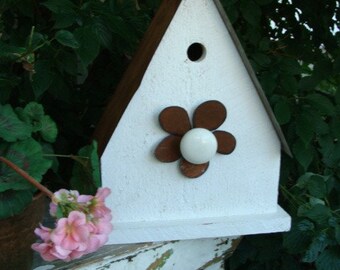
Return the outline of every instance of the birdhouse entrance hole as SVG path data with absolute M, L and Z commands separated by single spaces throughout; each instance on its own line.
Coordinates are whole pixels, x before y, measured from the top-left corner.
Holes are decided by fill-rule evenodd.
M 188 47 L 187 54 L 189 59 L 194 62 L 198 61 L 203 59 L 205 55 L 205 48 L 202 44 L 198 43 L 193 43 Z

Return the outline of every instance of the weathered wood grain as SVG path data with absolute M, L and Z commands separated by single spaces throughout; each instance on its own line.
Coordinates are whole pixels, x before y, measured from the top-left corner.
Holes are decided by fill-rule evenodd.
M 46 270 L 50 269 L 59 270 L 107 270 L 111 269 L 118 270 L 131 270 L 135 269 L 146 270 L 154 270 L 158 269 L 167 270 L 179 270 L 188 269 L 193 270 L 197 269 L 202 270 L 214 270 L 223 269 L 223 263 L 226 258 L 230 257 L 236 248 L 240 241 L 241 237 L 231 237 L 229 238 L 201 239 L 193 240 L 153 243 L 149 243 L 130 245 L 117 245 L 105 246 L 97 252 L 93 254 L 72 262 L 66 263 L 60 261 L 48 263 L 38 262 L 35 266 L 34 270 Z

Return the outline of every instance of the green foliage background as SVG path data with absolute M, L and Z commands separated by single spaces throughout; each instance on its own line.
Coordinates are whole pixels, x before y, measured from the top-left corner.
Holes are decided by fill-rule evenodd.
M 222 2 L 263 87 L 294 155 L 293 159 L 283 155 L 280 185 L 280 203 L 293 217 L 292 230 L 288 233 L 245 237 L 236 252 L 226 263 L 226 268 L 231 270 L 250 269 L 277 269 L 288 270 L 303 269 L 340 270 L 340 201 L 339 197 L 340 187 L 340 90 L 340 33 L 335 31 L 335 25 L 339 25 L 339 1 L 279 0 L 223 0 Z M 0 8 L 0 103 L 23 107 L 31 101 L 39 102 L 57 124 L 59 133 L 53 147 L 57 153 L 66 154 L 78 152 L 79 148 L 88 142 L 105 105 L 122 75 L 159 4 L 159 0 L 130 1 L 126 0 L 43 0 L 1 0 Z M 72 179 L 69 161 L 61 160 L 49 178 L 52 185 L 66 186 L 70 184 L 61 179 Z M 84 153 L 92 150 L 87 148 L 80 151 Z

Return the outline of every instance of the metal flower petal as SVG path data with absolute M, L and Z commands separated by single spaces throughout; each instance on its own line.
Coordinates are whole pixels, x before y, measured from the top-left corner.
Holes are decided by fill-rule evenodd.
M 155 155 L 158 160 L 162 162 L 173 162 L 181 158 L 180 145 L 181 137 L 170 135 L 161 141 L 157 147 L 155 151 Z
M 180 169 L 183 175 L 189 178 L 196 178 L 200 176 L 205 173 L 209 166 L 209 161 L 208 163 L 200 164 L 193 164 L 189 162 L 184 159 L 182 159 L 180 163 Z
M 191 129 L 191 127 L 190 120 L 187 111 L 181 107 L 175 106 L 165 108 L 159 115 L 159 120 L 160 124 L 163 129 L 164 130 L 173 135 L 177 135 L 181 136 Z
M 197 107 L 194 113 L 193 120 L 193 124 L 195 128 L 204 128 L 210 130 L 214 130 L 221 126 L 225 120 L 227 116 L 227 112 L 225 106 L 220 102 L 215 100 L 211 100 L 203 103 Z
M 217 152 L 221 154 L 229 154 L 233 152 L 236 146 L 236 140 L 234 136 L 231 133 L 223 131 L 216 131 L 212 133 L 214 134 L 216 138 L 218 143 L 218 147 Z

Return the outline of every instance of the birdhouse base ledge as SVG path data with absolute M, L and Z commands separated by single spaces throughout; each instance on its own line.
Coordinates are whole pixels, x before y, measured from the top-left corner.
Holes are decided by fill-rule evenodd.
M 149 242 L 169 241 L 174 240 L 196 239 L 237 236 L 280 232 L 289 230 L 291 225 L 291 217 L 278 205 L 276 213 L 264 214 L 258 214 L 239 216 L 235 216 L 208 218 L 185 220 L 179 220 L 140 222 L 127 222 L 114 224 L 114 230 L 108 243 L 106 244 L 123 244 Z

